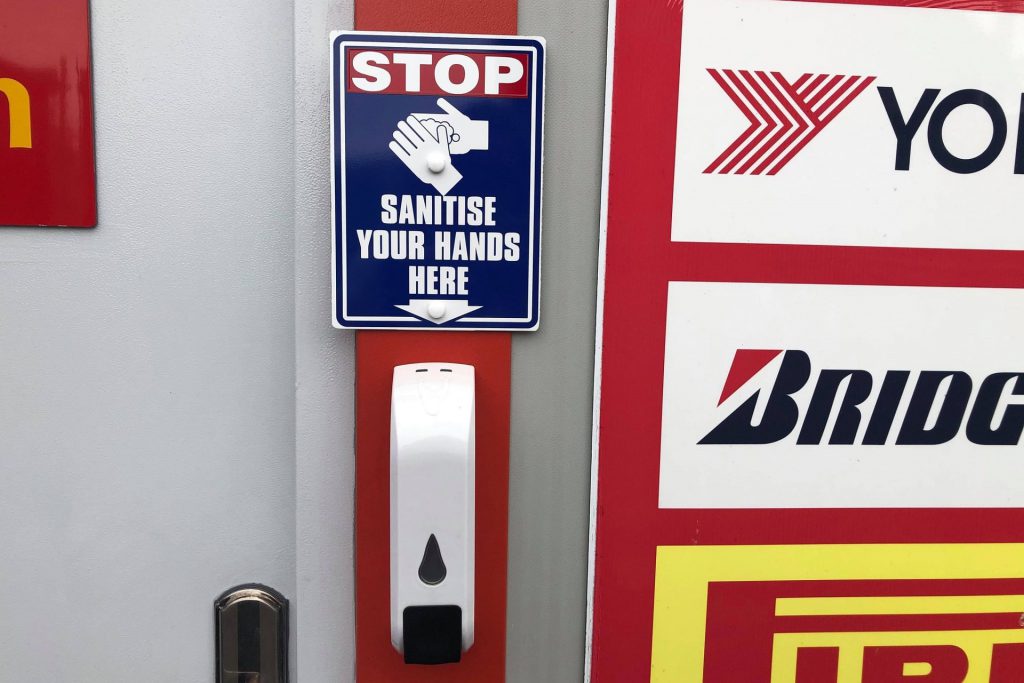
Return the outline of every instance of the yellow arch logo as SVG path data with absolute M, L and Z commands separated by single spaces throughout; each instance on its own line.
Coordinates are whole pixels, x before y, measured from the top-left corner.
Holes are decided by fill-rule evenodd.
M 0 78 L 0 92 L 7 98 L 10 123 L 9 144 L 10 148 L 32 148 L 32 143 L 30 98 L 27 89 L 18 81 L 8 78 Z

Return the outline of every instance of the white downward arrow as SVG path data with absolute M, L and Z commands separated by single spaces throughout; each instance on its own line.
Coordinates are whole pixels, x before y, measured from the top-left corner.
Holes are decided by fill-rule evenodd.
M 437 300 L 411 299 L 408 305 L 399 304 L 395 306 L 422 319 L 439 325 L 456 319 L 481 308 L 481 306 L 474 306 L 469 304 L 468 300 Z

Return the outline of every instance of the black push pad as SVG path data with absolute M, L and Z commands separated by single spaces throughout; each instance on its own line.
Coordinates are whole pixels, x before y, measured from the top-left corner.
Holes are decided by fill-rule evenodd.
M 422 664 L 433 665 L 459 662 L 462 654 L 462 612 L 461 607 L 453 605 L 441 606 L 411 606 L 404 609 L 403 616 L 403 634 L 404 656 L 406 664 Z

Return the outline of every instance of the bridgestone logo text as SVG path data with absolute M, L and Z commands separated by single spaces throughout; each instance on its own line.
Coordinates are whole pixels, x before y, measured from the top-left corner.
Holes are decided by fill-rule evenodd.
M 766 444 L 781 441 L 797 430 L 797 444 L 929 445 L 945 444 L 957 437 L 966 420 L 965 439 L 977 445 L 1018 445 L 1024 428 L 1024 400 L 1013 398 L 1024 396 L 1024 372 L 998 372 L 977 378 L 961 370 L 937 369 L 920 370 L 892 369 L 880 374 L 860 369 L 822 369 L 814 373 L 809 355 L 801 350 L 737 350 L 719 404 L 726 400 L 781 354 L 782 358 L 771 386 L 760 386 L 698 443 L 702 444 Z M 813 390 L 805 407 L 793 397 L 809 383 L 813 375 Z

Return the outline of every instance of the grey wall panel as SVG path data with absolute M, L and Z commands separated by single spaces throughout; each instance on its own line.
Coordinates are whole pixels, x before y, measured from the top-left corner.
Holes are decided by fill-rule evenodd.
M 544 36 L 548 42 L 546 141 L 544 174 L 542 299 L 540 332 L 514 336 L 513 353 L 509 592 L 508 683 L 568 683 L 582 680 L 584 659 L 589 516 L 594 332 L 599 225 L 607 17 L 607 2 L 590 0 L 520 0 L 519 33 Z
M 292 119 L 292 5 L 290 0 L 181 0 L 165 3 L 130 0 L 92 0 L 99 223 L 95 230 L 0 228 L 0 680 L 7 682 L 68 681 L 104 683 L 146 680 L 179 683 L 213 680 L 213 601 L 225 588 L 244 581 L 262 581 L 294 596 L 294 409 Z
M 304 683 L 340 683 L 354 680 L 354 554 L 353 521 L 354 495 L 354 334 L 331 326 L 331 236 L 329 100 L 329 31 L 352 28 L 353 0 L 295 0 L 295 232 L 296 448 L 297 593 L 294 620 L 296 636 L 298 680 Z

